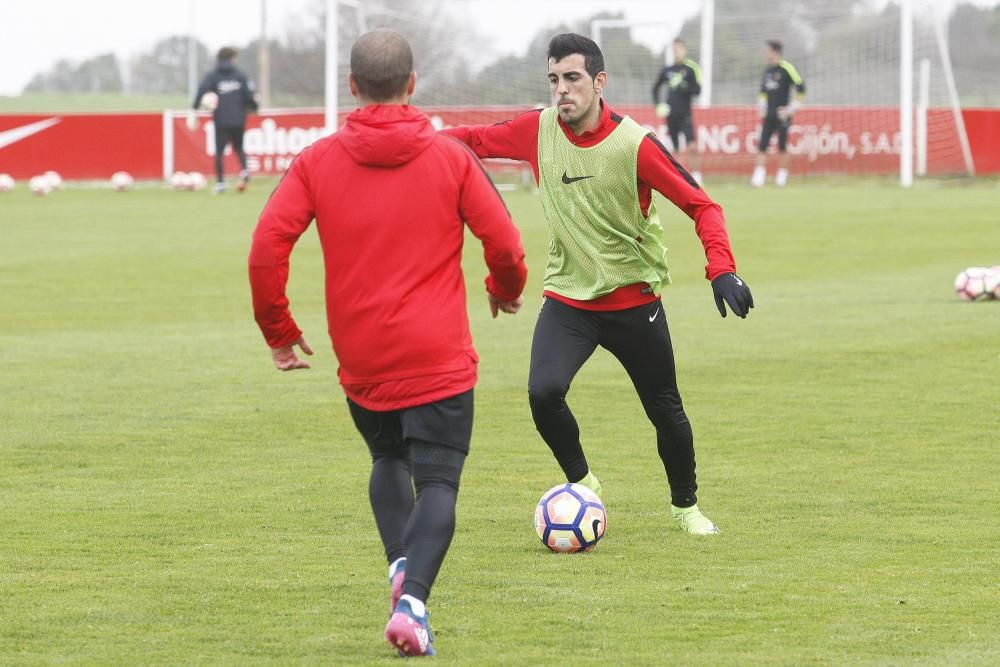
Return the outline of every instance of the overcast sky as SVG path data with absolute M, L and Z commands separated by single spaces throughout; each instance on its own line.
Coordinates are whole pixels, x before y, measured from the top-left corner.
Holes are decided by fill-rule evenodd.
M 0 95 L 17 95 L 36 72 L 48 70 L 59 59 L 79 60 L 112 51 L 124 59 L 141 52 L 163 37 L 192 32 L 213 51 L 226 44 L 243 45 L 260 34 L 260 0 L 0 0 Z M 442 0 L 441 4 L 451 13 L 465 16 L 485 34 L 491 36 L 490 55 L 521 52 L 541 27 L 566 22 L 604 10 L 625 12 L 626 18 L 650 24 L 648 28 L 633 31 L 636 38 L 658 49 L 701 4 L 698 0 Z M 319 0 L 268 0 L 269 34 L 280 37 Z M 995 5 L 999 0 L 972 0 L 979 5 Z M 746 0 L 749 7 L 762 0 Z M 939 0 L 943 4 L 952 4 L 956 0 Z
M 260 0 L 171 0 L 167 1 L 111 0 L 0 0 L 0 95 L 18 95 L 36 72 L 47 70 L 59 59 L 79 60 L 112 51 L 124 59 L 148 49 L 159 38 L 191 31 L 213 51 L 226 44 L 243 45 L 260 34 Z M 624 10 L 629 18 L 652 22 L 664 22 L 665 7 L 671 8 L 667 19 L 677 26 L 698 4 L 698 0 L 597 0 L 444 0 L 442 4 L 448 12 L 467 17 L 493 40 L 490 49 L 494 55 L 522 51 L 540 28 L 604 10 Z M 281 37 L 318 0 L 267 0 L 269 33 Z M 636 37 L 644 41 L 658 41 L 668 26 L 657 26 Z

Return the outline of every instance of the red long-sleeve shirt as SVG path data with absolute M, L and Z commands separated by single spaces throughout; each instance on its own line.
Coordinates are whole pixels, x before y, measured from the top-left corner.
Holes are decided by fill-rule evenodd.
M 709 197 L 651 132 L 640 144 L 637 160 L 637 176 L 640 205 L 643 215 L 647 214 L 653 189 L 665 196 L 695 222 L 695 230 L 704 248 L 707 261 L 705 276 L 710 280 L 724 273 L 735 272 L 735 264 L 721 207 Z M 480 158 L 504 158 L 528 161 L 538 182 L 538 152 L 539 110 L 522 113 L 511 120 L 487 126 L 461 126 L 442 130 L 468 144 Z M 631 307 L 652 301 L 656 298 L 643 289 L 644 285 L 629 285 L 592 301 L 578 301 L 547 291 L 546 295 L 578 307 L 591 310 L 613 310 Z M 578 147 L 591 147 L 601 142 L 616 128 L 621 118 L 602 102 L 600 125 L 594 130 L 577 135 L 559 119 L 559 124 L 568 139 Z
M 302 335 L 291 315 L 285 291 L 292 247 L 314 218 L 323 250 L 329 335 L 340 364 L 339 376 L 346 395 L 364 408 L 382 411 L 415 406 L 454 396 L 475 386 L 477 358 L 469 328 L 461 261 L 465 224 L 482 241 L 488 270 L 487 290 L 502 301 L 517 299 L 523 288 L 527 273 L 520 236 L 504 204 L 476 157 L 462 143 L 436 132 L 427 117 L 413 106 L 371 105 L 351 114 L 342 130 L 313 144 L 297 157 L 264 207 L 254 234 L 248 262 L 255 317 L 270 347 L 292 344 Z

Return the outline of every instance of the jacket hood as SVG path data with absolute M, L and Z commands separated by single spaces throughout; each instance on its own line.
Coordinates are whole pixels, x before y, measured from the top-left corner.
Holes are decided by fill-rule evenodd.
M 392 167 L 408 163 L 422 153 L 434 140 L 437 134 L 428 117 L 416 108 L 408 105 L 369 105 L 352 113 L 347 117 L 345 126 L 337 134 L 348 153 L 356 163 L 369 166 Z

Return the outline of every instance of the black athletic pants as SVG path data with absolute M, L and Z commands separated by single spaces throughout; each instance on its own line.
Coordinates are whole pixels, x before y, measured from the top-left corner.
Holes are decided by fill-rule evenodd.
M 785 119 L 781 119 L 776 116 L 768 116 L 763 120 L 759 145 L 759 153 L 766 153 L 768 149 L 773 134 L 777 132 L 779 152 L 786 153 L 789 127 L 789 120 Z
M 426 600 L 448 549 L 455 530 L 455 508 L 461 472 L 470 444 L 473 416 L 473 391 L 469 390 L 456 396 L 429 404 L 388 412 L 370 411 L 348 400 L 349 409 L 356 426 L 368 445 L 373 462 L 369 483 L 369 497 L 389 564 L 404 555 L 407 559 L 403 591 L 421 600 Z
M 696 477 L 692 430 L 683 408 L 677 385 L 672 347 L 665 314 L 660 301 L 620 311 L 588 311 L 572 307 L 551 298 L 545 298 L 535 327 L 532 345 L 529 378 L 529 401 L 535 425 L 570 481 L 575 482 L 586 476 L 589 467 L 581 445 L 579 427 L 566 401 L 566 396 L 574 376 L 599 345 L 613 354 L 622 364 L 632 380 L 646 413 L 656 430 L 658 452 L 666 471 L 673 505 L 686 508 L 696 503 Z
M 224 152 L 227 145 L 231 142 L 243 170 L 247 170 L 247 160 L 243 145 L 244 127 L 221 127 L 217 125 L 215 128 L 215 163 L 216 179 L 218 183 L 224 182 Z

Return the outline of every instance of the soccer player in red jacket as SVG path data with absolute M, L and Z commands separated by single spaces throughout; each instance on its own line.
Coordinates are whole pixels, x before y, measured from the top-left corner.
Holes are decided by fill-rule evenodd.
M 312 353 L 290 313 L 285 290 L 292 247 L 315 218 L 324 258 L 329 335 L 340 366 L 338 373 L 354 423 L 369 447 L 373 462 L 369 488 L 370 500 L 390 567 L 392 614 L 384 636 L 403 656 L 434 654 L 425 603 L 454 533 L 456 499 L 462 467 L 469 448 L 478 360 L 468 324 L 461 258 L 465 224 L 482 242 L 489 271 L 485 288 L 492 313 L 517 313 L 527 273 L 520 235 L 505 206 L 474 154 L 463 144 L 434 130 L 427 116 L 408 104 L 415 83 L 410 46 L 400 34 L 380 29 L 361 36 L 351 50 L 349 85 L 361 108 L 349 116 L 343 129 L 305 149 L 295 160 L 265 206 L 254 234 L 249 263 L 255 316 L 280 371 L 310 367 L 294 350 Z
M 549 231 L 549 255 L 544 281 L 544 301 L 533 335 L 529 375 L 529 401 L 535 425 L 570 482 L 579 482 L 601 495 L 601 484 L 591 471 L 581 445 L 579 427 L 565 399 L 574 376 L 599 345 L 611 352 L 624 366 L 656 431 L 657 448 L 669 483 L 673 518 L 679 528 L 691 534 L 712 535 L 720 531 L 698 508 L 693 434 L 678 391 L 671 341 L 660 291 L 669 282 L 661 224 L 651 194 L 655 189 L 693 219 L 708 261 L 706 270 L 720 314 L 726 316 L 725 304 L 742 319 L 754 305 L 749 288 L 736 272 L 722 210 L 650 132 L 608 108 L 600 96 L 607 81 L 602 52 L 593 40 L 577 34 L 558 34 L 549 42 L 547 70 L 554 106 L 490 126 L 468 126 L 444 130 L 468 144 L 481 157 L 501 157 L 528 161 L 533 169 Z

